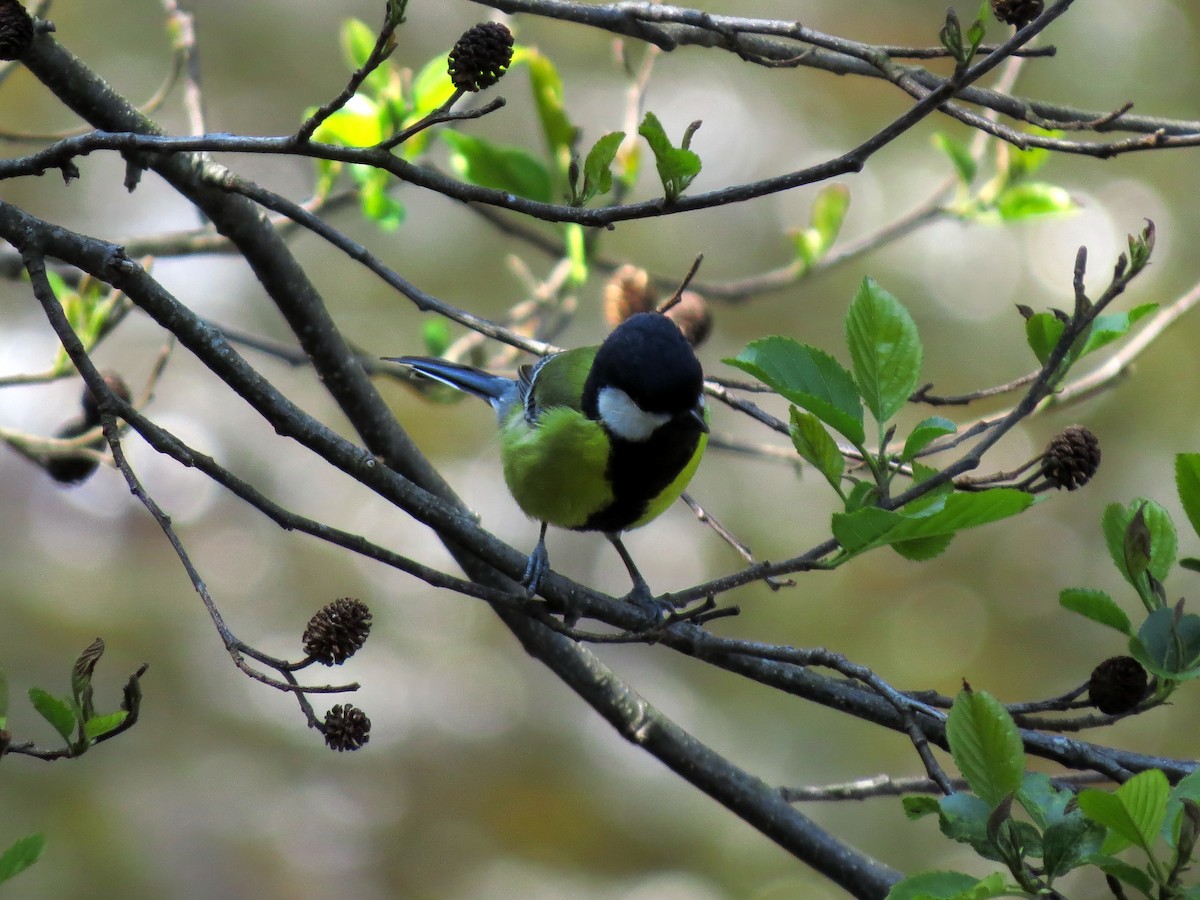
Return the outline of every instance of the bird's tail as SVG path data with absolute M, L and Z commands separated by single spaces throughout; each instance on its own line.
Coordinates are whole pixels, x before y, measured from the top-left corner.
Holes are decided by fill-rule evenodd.
M 495 375 L 473 367 L 436 358 L 409 356 L 383 359 L 395 362 L 434 380 L 487 401 L 501 413 L 512 403 L 517 394 L 517 384 L 513 379 Z

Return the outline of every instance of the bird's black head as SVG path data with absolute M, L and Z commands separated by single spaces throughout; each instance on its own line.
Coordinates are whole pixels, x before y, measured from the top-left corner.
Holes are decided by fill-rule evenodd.
M 584 389 L 584 409 L 589 415 L 596 416 L 597 395 L 606 387 L 618 388 L 630 397 L 640 409 L 648 413 L 675 416 L 696 408 L 701 398 L 703 386 L 702 368 L 692 349 L 675 323 L 665 316 L 655 313 L 638 313 L 625 320 L 608 336 L 598 349 Z

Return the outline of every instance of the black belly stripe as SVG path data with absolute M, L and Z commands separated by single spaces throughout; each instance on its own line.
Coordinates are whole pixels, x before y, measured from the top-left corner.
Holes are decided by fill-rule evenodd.
M 591 516 L 578 530 L 614 532 L 624 530 L 643 515 L 649 503 L 671 484 L 692 458 L 699 440 L 700 432 L 694 421 L 687 417 L 680 417 L 659 428 L 646 442 L 629 442 L 610 436 L 612 446 L 607 474 L 613 486 L 614 501 Z

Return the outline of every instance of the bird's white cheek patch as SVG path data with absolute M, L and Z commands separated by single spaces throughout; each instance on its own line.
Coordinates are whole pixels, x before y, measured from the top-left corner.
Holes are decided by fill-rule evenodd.
M 623 390 L 613 387 L 606 387 L 601 390 L 598 397 L 598 409 L 600 419 L 612 434 L 626 441 L 638 442 L 648 440 L 653 432 L 670 420 L 670 416 L 664 413 L 649 413 L 639 407 Z

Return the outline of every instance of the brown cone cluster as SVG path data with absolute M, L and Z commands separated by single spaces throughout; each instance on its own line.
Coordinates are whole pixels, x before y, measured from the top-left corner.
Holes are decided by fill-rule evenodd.
M 18 0 L 0 0 L 0 60 L 15 60 L 21 58 L 31 46 L 34 35 L 33 20 L 23 6 Z
M 330 666 L 340 664 L 350 657 L 364 645 L 371 629 L 372 615 L 366 604 L 359 600 L 350 598 L 341 598 L 326 605 L 311 618 L 302 636 L 305 654 L 323 664 Z
M 328 747 L 339 752 L 358 750 L 368 742 L 371 722 L 362 710 L 349 704 L 339 704 L 332 707 L 327 714 L 324 723 L 324 731 L 325 741 Z
M 1064 488 L 1070 491 L 1084 485 L 1095 475 L 1101 460 L 1099 441 L 1093 432 L 1083 426 L 1073 425 L 1066 428 L 1052 439 L 1043 453 L 1042 472 L 1048 482 L 1057 488 Z
M 490 22 L 476 25 L 466 31 L 455 44 L 448 57 L 448 72 L 454 85 L 458 88 L 473 92 L 479 91 L 494 85 L 505 73 L 511 61 L 514 39 L 508 28 L 500 23 Z
M 1020 28 L 1027 24 L 1042 13 L 1044 6 L 1044 0 L 991 0 L 992 10 L 998 20 L 1007 24 Z
M 1132 711 L 1146 696 L 1148 684 L 1148 674 L 1141 664 L 1130 656 L 1116 656 L 1103 661 L 1092 672 L 1089 681 L 1089 696 L 1093 704 L 1105 715 L 1116 715 Z

